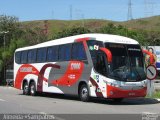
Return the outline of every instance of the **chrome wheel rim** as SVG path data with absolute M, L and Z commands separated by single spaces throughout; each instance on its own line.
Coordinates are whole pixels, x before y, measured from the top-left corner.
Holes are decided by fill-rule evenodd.
M 28 85 L 25 85 L 24 88 L 24 92 L 27 93 L 28 91 Z
M 88 92 L 87 88 L 83 88 L 81 93 L 82 97 L 82 98 L 86 98 L 88 96 Z
M 33 84 L 30 89 L 32 95 L 33 94 L 35 93 L 35 89 Z

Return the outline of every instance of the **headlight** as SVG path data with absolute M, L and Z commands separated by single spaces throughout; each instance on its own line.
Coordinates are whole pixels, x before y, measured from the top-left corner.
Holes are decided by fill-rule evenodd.
M 147 86 L 147 82 L 145 81 L 143 81 L 142 84 L 143 87 L 146 87 Z
M 107 85 L 115 87 L 120 87 L 120 85 L 116 84 L 110 82 L 104 81 Z

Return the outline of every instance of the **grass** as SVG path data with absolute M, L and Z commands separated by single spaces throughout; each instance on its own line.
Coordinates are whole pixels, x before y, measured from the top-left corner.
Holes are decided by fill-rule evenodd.
M 147 95 L 146 97 L 149 98 L 160 98 L 160 90 L 155 90 L 155 91 L 151 97 Z
M 153 95 L 154 98 L 160 98 L 160 89 L 159 91 L 157 90 L 156 90 Z
M 99 28 L 108 24 L 108 23 L 112 23 L 116 25 L 122 25 L 132 29 L 137 29 L 141 30 L 141 29 L 149 31 L 160 31 L 159 24 L 160 26 L 160 16 L 156 16 L 152 17 L 139 19 L 135 19 L 128 21 L 119 22 L 115 21 L 112 21 L 100 19 L 93 19 L 75 20 L 48 20 L 49 36 L 50 37 L 55 33 L 56 33 L 64 29 L 76 26 L 84 26 L 92 30 Z M 41 20 L 37 21 L 30 21 L 22 22 L 23 24 L 28 26 L 30 27 L 34 27 L 38 26 L 42 28 L 43 30 L 44 26 L 44 20 Z

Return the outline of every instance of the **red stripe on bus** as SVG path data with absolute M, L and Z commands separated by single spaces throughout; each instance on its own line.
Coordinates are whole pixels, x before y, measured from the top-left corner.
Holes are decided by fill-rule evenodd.
M 37 75 L 38 76 L 38 80 L 39 78 L 40 80 L 48 82 L 48 79 L 43 76 L 45 75 L 41 73 L 43 73 L 43 66 L 40 72 L 33 66 L 29 64 L 25 64 L 21 66 L 18 71 L 15 79 L 15 86 L 14 84 L 15 88 L 20 89 L 21 89 L 21 86 L 24 79 L 26 75 L 32 75 L 30 74 L 34 75 Z
M 92 85 L 96 87 L 96 91 L 98 87 L 99 88 L 98 84 L 96 82 L 93 78 L 90 77 L 90 81 L 92 84 Z M 97 97 L 104 97 L 102 93 L 103 92 L 99 92 L 95 91 Z
M 86 38 L 80 38 L 76 39 L 76 42 L 81 42 L 91 39 L 88 37 L 84 37 Z
M 14 83 L 15 88 L 20 89 L 21 89 L 22 81 L 23 81 L 25 76 L 29 74 L 33 74 L 38 76 L 39 72 L 35 67 L 29 64 L 25 64 L 21 66 L 18 70 L 15 80 L 15 85 Z
M 66 71 L 63 76 L 58 79 L 54 80 L 53 79 L 51 83 L 55 85 L 64 86 L 71 86 L 75 84 L 80 78 L 83 72 L 84 68 L 84 64 L 83 62 L 75 61 L 70 61 Z
M 46 69 L 49 67 L 60 69 L 60 66 L 55 64 L 47 64 L 45 65 L 44 65 L 40 71 L 39 75 L 38 76 L 37 90 L 37 91 L 42 92 L 43 88 L 43 83 L 44 77 L 43 77 Z
M 115 87 L 108 85 L 107 86 L 107 97 L 110 98 L 123 98 L 138 97 L 145 97 L 146 95 L 146 89 L 148 88 L 145 87 L 141 89 L 133 90 L 125 90 Z

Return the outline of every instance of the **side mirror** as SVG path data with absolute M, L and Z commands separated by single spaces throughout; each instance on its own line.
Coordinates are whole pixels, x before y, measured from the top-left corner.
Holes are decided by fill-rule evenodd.
M 108 63 L 111 63 L 112 61 L 112 54 L 110 50 L 106 48 L 100 47 L 99 49 L 105 53 L 107 57 Z

